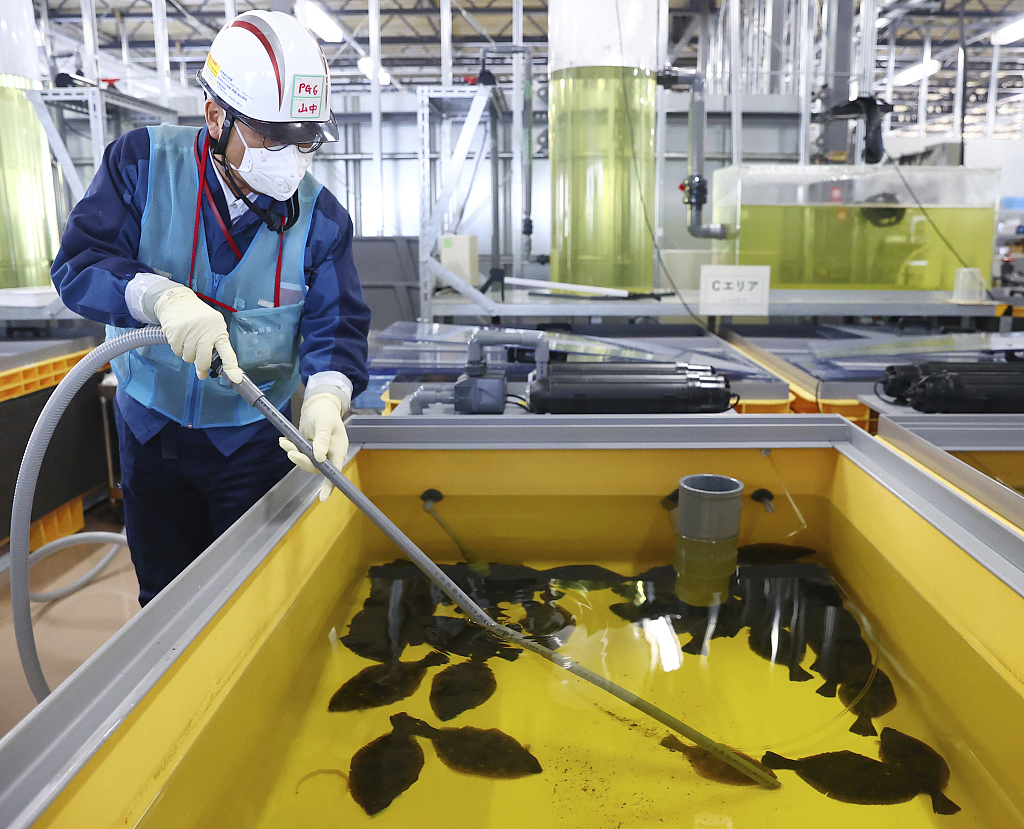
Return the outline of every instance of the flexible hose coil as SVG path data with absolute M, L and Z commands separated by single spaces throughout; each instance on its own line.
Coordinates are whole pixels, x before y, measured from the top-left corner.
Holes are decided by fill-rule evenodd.
M 14 628 L 20 658 L 30 687 L 36 699 L 41 702 L 51 693 L 39 661 L 31 620 L 29 577 L 29 541 L 32 507 L 40 470 L 46 450 L 61 416 L 75 395 L 93 374 L 112 359 L 129 350 L 148 345 L 165 344 L 168 339 L 158 327 L 145 327 L 103 343 L 78 362 L 58 385 L 41 412 L 29 439 L 19 472 L 13 500 L 10 537 L 11 591 Z M 63 595 L 67 587 L 57 591 Z

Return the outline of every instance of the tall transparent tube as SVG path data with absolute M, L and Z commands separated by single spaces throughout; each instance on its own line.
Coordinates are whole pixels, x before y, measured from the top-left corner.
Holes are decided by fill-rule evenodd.
M 55 190 L 49 150 L 45 134 L 32 106 L 23 91 L 39 87 L 43 69 L 39 59 L 40 38 L 37 29 L 31 0 L 4 0 L 0 33 L 0 176 L 0 288 L 49 285 L 49 270 L 59 244 Z
M 0 166 L 0 288 L 40 286 L 49 284 L 50 267 L 59 245 L 54 184 L 47 140 L 35 112 L 22 90 L 39 86 L 38 82 L 13 75 L 0 75 Z
M 650 292 L 653 285 L 653 247 L 657 41 L 658 0 L 553 0 L 549 5 L 549 152 L 552 181 L 552 236 L 551 275 L 553 280 Z

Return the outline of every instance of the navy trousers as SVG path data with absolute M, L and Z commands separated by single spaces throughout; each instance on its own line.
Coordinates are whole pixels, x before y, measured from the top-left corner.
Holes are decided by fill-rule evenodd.
M 275 439 L 254 439 L 225 458 L 202 429 L 190 429 L 171 422 L 147 443 L 139 443 L 115 407 L 121 459 L 121 483 L 128 543 L 140 586 L 139 603 L 144 606 L 286 474 L 294 467 Z

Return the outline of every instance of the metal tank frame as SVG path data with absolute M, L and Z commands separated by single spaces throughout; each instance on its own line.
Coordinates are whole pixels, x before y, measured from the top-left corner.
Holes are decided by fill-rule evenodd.
M 0 824 L 8 829 L 24 829 L 38 818 L 156 684 L 316 500 L 320 482 L 295 469 L 251 509 L 173 583 L 111 639 L 0 742 Z M 1018 594 L 1024 597 L 1024 536 L 972 502 L 970 498 L 838 415 L 652 416 L 609 415 L 511 419 L 500 416 L 399 418 L 356 416 L 349 419 L 350 461 L 360 450 L 414 449 L 602 449 L 647 448 L 709 449 L 832 448 L 868 474 Z

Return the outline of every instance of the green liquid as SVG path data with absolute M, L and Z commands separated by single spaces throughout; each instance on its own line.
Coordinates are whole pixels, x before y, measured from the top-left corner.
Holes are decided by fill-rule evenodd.
M 652 72 L 620 67 L 584 67 L 553 72 L 549 88 L 549 125 L 552 190 L 552 231 L 551 280 L 646 291 L 653 288 L 653 242 L 648 224 L 654 221 L 655 115 L 656 78 Z
M 4 125 L 0 133 L 0 260 L 0 289 L 49 285 L 50 266 L 58 247 L 55 198 L 49 151 L 44 132 L 32 106 L 19 87 L 27 86 L 29 82 L 11 75 L 0 75 L 0 119 Z
M 701 540 L 679 537 L 676 543 L 675 568 L 678 575 L 675 586 L 677 598 L 688 604 L 701 607 L 712 607 L 727 601 L 730 581 L 737 567 L 737 553 L 738 537 L 716 541 Z
M 762 265 L 771 266 L 771 288 L 910 290 L 953 290 L 957 268 L 964 267 L 919 209 L 866 205 L 829 204 L 825 205 L 743 205 L 740 209 L 740 229 L 738 237 L 715 243 L 717 261 L 723 264 Z M 978 268 L 986 279 L 991 271 L 994 212 L 991 208 L 926 207 L 928 215 L 969 267 Z

